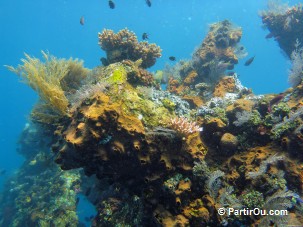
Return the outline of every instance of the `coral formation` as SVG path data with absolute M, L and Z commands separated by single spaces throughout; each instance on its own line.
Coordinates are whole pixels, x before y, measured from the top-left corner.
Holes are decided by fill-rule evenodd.
M 107 62 L 111 64 L 112 63 L 119 62 L 123 60 L 130 60 L 134 61 L 142 59 L 142 64 L 140 65 L 144 68 L 149 68 L 155 64 L 157 58 L 161 57 L 161 51 L 160 47 L 154 44 L 149 44 L 145 41 L 141 42 L 138 42 L 136 35 L 132 32 L 126 28 L 121 30 L 115 34 L 114 31 L 105 28 L 102 32 L 98 34 L 100 47 L 106 52 L 107 56 Z
M 278 1 L 272 1 L 267 10 L 262 11 L 260 15 L 262 19 L 264 26 L 268 29 L 271 35 L 266 37 L 271 37 L 275 39 L 278 43 L 280 47 L 287 55 L 290 58 L 293 51 L 295 50 L 297 42 L 302 43 L 303 41 L 303 33 L 302 26 L 303 21 L 301 20 L 303 13 L 302 5 L 300 4 L 291 7 L 286 4 L 279 3 Z
M 238 62 L 238 57 L 242 57 L 237 53 L 239 49 L 239 44 L 242 34 L 241 28 L 235 27 L 227 20 L 212 24 L 206 37 L 198 49 L 194 53 L 191 61 L 181 61 L 172 68 L 166 68 L 165 71 L 169 76 L 168 85 L 168 90 L 173 93 L 187 97 L 187 96 L 191 97 L 196 96 L 198 91 L 201 101 L 198 103 L 209 99 L 210 94 L 218 97 L 222 97 L 229 92 L 233 93 L 240 88 L 236 86 L 238 81 L 237 78 L 232 76 L 224 77 L 227 70 L 232 70 Z M 221 80 L 222 76 L 225 78 Z
M 145 69 L 153 65 L 160 52 L 158 47 L 138 42 L 135 34 L 125 29 L 116 34 L 110 30 L 105 30 L 99 36 L 99 43 L 106 52 L 108 64 L 89 70 L 84 68 L 80 61 L 60 60 L 45 54 L 46 63 L 28 56 L 23 65 L 10 69 L 23 77 L 32 88 L 36 90 L 42 101 L 35 106 L 31 114 L 32 122 L 26 125 L 19 142 L 19 151 L 26 159 L 24 166 L 8 184 L 0 201 L 0 226 L 69 226 L 81 225 L 76 214 L 77 194 L 82 194 L 95 206 L 97 214 L 91 218 L 91 226 L 225 226 L 282 225 L 303 222 L 302 210 L 303 176 L 303 84 L 293 83 L 293 88 L 279 94 L 255 95 L 248 89 L 242 86 L 236 74 L 225 76 L 225 71 L 233 68 L 243 53 L 239 53 L 239 43 L 242 33 L 241 29 L 235 27 L 227 20 L 212 25 L 205 39 L 190 61 L 181 61 L 174 66 L 157 72 L 155 76 Z M 244 218 L 239 215 L 219 215 L 218 210 L 224 207 L 238 209 L 283 209 L 290 213 L 288 217 L 251 215 Z M 168 82 L 168 91 L 162 91 L 160 85 L 166 78 Z

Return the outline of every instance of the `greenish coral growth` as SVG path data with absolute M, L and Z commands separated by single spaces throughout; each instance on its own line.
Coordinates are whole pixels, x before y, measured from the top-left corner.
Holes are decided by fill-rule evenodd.
M 165 98 L 161 100 L 162 103 L 164 107 L 165 107 L 171 111 L 172 111 L 176 108 L 176 104 L 174 102 L 167 98 Z
M 123 227 L 142 226 L 143 212 L 143 205 L 141 199 L 135 195 L 131 197 L 123 200 L 123 202 L 117 199 L 113 198 L 109 198 L 101 202 L 100 206 L 102 210 L 99 214 L 99 218 L 100 222 L 98 226 L 119 227 Z
M 250 127 L 255 127 L 260 125 L 261 123 L 262 125 L 262 121 L 260 113 L 256 110 L 253 110 L 251 113 L 250 117 L 247 123 L 247 126 Z
M 271 131 L 271 138 L 274 139 L 278 139 L 282 137 L 284 135 L 293 130 L 298 126 L 298 122 L 296 121 L 288 121 L 280 123 L 273 127 L 273 129 Z
M 207 114 L 203 117 L 207 120 L 209 120 L 213 118 L 218 118 L 223 121 L 226 125 L 229 122 L 224 109 L 219 107 L 215 107 L 211 109 L 212 111 L 212 113 L 211 114 Z
M 108 80 L 108 82 L 115 84 L 121 84 L 125 82 L 126 81 L 127 75 L 126 71 L 122 65 L 119 66 L 113 69 L 113 71 L 111 75 Z
M 285 179 L 284 178 L 274 177 L 272 179 L 271 177 L 268 181 L 272 188 L 278 190 L 282 189 L 282 190 L 286 189 L 287 185 L 287 183 Z
M 281 102 L 279 104 L 275 105 L 272 107 L 272 111 L 271 111 L 274 116 L 278 116 L 282 118 L 286 116 L 288 116 L 289 113 L 291 109 L 290 108 L 287 103 Z
M 245 208 L 251 208 L 249 209 L 258 208 L 262 208 L 264 204 L 264 198 L 262 193 L 254 190 L 251 191 L 243 195 L 242 196 L 242 201 Z
M 164 182 L 164 188 L 172 193 L 177 189 L 179 183 L 182 179 L 183 178 L 182 174 L 176 174 L 176 175 L 170 178 Z

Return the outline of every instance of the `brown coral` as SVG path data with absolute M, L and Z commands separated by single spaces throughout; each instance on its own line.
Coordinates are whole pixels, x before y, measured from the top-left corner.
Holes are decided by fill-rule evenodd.
M 193 64 L 194 68 L 197 72 L 202 81 L 196 81 L 199 82 L 205 82 L 216 83 L 218 79 L 221 75 L 226 69 L 232 69 L 234 65 L 238 63 L 238 59 L 234 52 L 235 52 L 237 43 L 240 41 L 242 34 L 241 28 L 234 27 L 229 21 L 225 20 L 224 21 L 212 24 L 209 31 L 207 36 L 201 45 L 198 49 L 193 55 Z
M 149 68 L 155 64 L 157 58 L 161 57 L 161 51 L 160 47 L 155 44 L 150 44 L 146 41 L 142 42 L 138 42 L 136 35 L 132 32 L 126 28 L 122 30 L 115 34 L 112 30 L 106 29 L 103 30 L 102 33 L 98 33 L 99 43 L 98 43 L 104 51 L 106 51 L 108 63 L 112 63 L 117 62 L 128 59 L 129 60 L 135 61 L 139 59 L 142 59 L 141 67 L 145 68 Z

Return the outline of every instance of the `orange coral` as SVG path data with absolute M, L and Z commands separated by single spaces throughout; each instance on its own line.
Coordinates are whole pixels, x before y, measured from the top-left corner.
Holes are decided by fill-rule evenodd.
M 218 97 L 224 97 L 226 93 L 231 93 L 235 92 L 236 87 L 235 80 L 234 78 L 230 76 L 226 76 L 221 79 L 220 80 L 217 84 L 213 93 L 213 96 Z

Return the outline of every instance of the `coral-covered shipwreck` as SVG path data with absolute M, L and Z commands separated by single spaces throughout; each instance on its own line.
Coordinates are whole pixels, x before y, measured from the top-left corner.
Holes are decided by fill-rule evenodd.
M 60 226 L 55 223 L 70 223 L 62 226 L 76 226 L 78 221 L 75 211 L 77 193 L 83 193 L 98 211 L 92 220 L 92 226 L 246 226 L 258 224 L 262 226 L 287 224 L 296 225 L 303 223 L 303 206 L 301 197 L 303 189 L 303 86 L 301 82 L 281 94 L 255 95 L 241 84 L 236 73 L 227 73 L 238 63 L 238 59 L 246 55 L 244 47 L 240 44 L 242 30 L 226 20 L 211 25 L 209 32 L 191 60 L 178 62 L 174 67 L 164 69 L 161 75 L 168 78 L 167 91 L 161 90 L 161 81 L 145 69 L 152 66 L 161 55 L 161 49 L 154 44 L 138 42 L 135 34 L 125 29 L 116 34 L 108 29 L 99 34 L 99 44 L 108 56 L 102 60 L 103 65 L 92 69 L 86 69 L 79 60 L 58 59 L 44 52 L 44 62 L 27 55 L 21 66 L 8 68 L 15 72 L 39 94 L 40 99 L 31 113 L 31 122 L 24 130 L 20 139 L 20 153 L 26 157 L 26 162 L 14 180 L 6 185 L 7 190 L 1 200 L 1 225 L 9 226 Z M 218 212 L 222 207 L 246 210 L 257 208 L 264 210 L 287 210 L 288 215 L 261 216 L 256 214 L 238 215 Z M 262 18 L 287 54 L 294 50 L 292 43 L 284 39 L 283 34 L 275 34 L 274 25 L 282 18 L 264 14 Z M 295 18 L 299 12 L 302 17 L 302 10 L 294 9 L 284 12 L 293 18 L 289 26 L 296 30 Z M 41 148 L 37 149 L 33 146 L 38 140 Z M 8 216 L 13 217 L 14 223 L 10 223 Z M 24 177 L 29 179 L 29 185 L 24 182 Z M 40 168 L 41 176 L 34 170 Z M 18 181 L 24 184 L 16 185 Z

